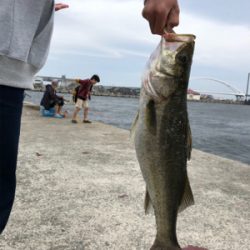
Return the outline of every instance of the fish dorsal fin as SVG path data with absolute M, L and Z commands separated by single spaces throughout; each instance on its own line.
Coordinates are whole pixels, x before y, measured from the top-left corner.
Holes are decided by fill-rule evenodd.
M 151 101 L 150 99 L 146 105 L 145 120 L 146 126 L 150 133 L 154 135 L 156 135 L 156 127 L 157 129 L 156 122 L 156 116 L 155 101 L 151 99 Z
M 188 120 L 188 123 L 187 128 L 188 126 L 187 135 L 187 159 L 189 160 L 191 159 L 192 143 L 192 135 L 190 125 Z
M 186 174 L 185 187 L 184 192 L 182 198 L 178 211 L 179 213 L 186 209 L 188 207 L 192 205 L 194 205 L 194 199 L 191 187 L 189 181 L 188 177 Z

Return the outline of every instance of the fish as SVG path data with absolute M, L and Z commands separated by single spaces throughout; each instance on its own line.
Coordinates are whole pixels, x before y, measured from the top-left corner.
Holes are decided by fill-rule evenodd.
M 172 33 L 167 35 L 163 35 L 159 44 L 155 50 L 151 55 L 142 78 L 142 84 L 140 94 L 138 113 L 131 128 L 131 132 L 134 143 L 137 159 L 139 163 L 142 174 L 146 184 L 145 207 L 145 212 L 147 213 L 151 204 L 153 208 L 156 222 L 156 236 L 153 244 L 150 249 L 153 250 L 179 250 L 181 248 L 178 242 L 176 231 L 177 217 L 179 212 L 194 204 L 194 199 L 187 172 L 187 161 L 191 158 L 192 142 L 192 138 L 187 109 L 187 92 L 194 50 L 195 44 L 195 36 L 191 34 L 178 34 Z

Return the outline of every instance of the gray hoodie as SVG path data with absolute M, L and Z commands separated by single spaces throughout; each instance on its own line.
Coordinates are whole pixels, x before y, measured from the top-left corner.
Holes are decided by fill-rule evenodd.
M 4 85 L 21 88 L 32 88 L 33 77 L 41 68 L 44 64 L 47 58 L 53 28 L 54 10 L 54 0 L 0 0 L 0 85 Z

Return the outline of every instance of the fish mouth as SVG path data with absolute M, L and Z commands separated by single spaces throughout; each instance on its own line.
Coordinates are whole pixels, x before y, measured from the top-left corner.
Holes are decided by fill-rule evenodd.
M 148 73 L 144 75 L 143 82 L 144 88 L 146 94 L 152 98 L 157 101 L 165 100 L 169 95 L 163 91 L 162 93 L 162 89 L 155 85 L 155 81 L 159 81 L 156 79 L 166 79 L 166 82 L 171 81 L 171 87 L 167 87 L 167 89 L 172 88 L 170 89 L 176 88 L 175 84 L 181 77 L 185 69 L 188 62 L 189 57 L 184 53 L 186 49 L 190 46 L 189 44 L 194 42 L 195 36 L 191 34 L 183 34 L 167 33 L 162 36 L 162 40 L 160 46 L 157 47 L 155 54 L 153 54 L 152 61 L 154 61 L 149 69 Z M 158 57 L 154 57 L 160 53 Z M 162 80 L 159 84 L 162 85 Z
M 192 34 L 182 34 L 170 33 L 166 33 L 161 36 L 168 42 L 193 42 L 196 38 L 196 36 Z

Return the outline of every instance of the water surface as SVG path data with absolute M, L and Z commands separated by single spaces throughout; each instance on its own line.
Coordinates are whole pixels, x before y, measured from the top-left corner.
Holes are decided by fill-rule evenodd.
M 213 103 L 188 102 L 188 108 L 193 140 L 193 147 L 197 149 L 231 159 L 237 160 L 250 165 L 250 106 L 244 105 L 225 104 Z M 89 118 L 93 120 L 102 122 L 126 129 L 129 129 L 138 109 L 139 100 L 132 98 L 104 97 L 92 96 L 92 99 L 90 103 L 90 113 Z M 26 96 L 25 100 L 39 104 L 42 94 L 39 92 L 33 92 L 27 91 L 30 97 Z M 65 108 L 69 110 L 71 114 L 74 109 L 74 105 L 65 105 Z M 65 95 L 66 99 L 71 99 L 71 95 Z M 82 118 L 82 113 L 79 114 Z

